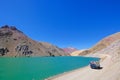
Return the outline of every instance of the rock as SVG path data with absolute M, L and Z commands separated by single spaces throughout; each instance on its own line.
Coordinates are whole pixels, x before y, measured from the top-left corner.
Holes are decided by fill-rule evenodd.
M 0 48 L 0 55 L 3 56 L 7 54 L 7 52 L 8 52 L 10 51 L 6 48 Z

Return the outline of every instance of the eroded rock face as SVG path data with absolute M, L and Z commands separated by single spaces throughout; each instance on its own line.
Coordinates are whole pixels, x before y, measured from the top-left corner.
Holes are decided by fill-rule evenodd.
M 0 48 L 0 55 L 3 56 L 5 55 L 10 51 L 6 48 Z
M 18 55 L 30 56 L 33 52 L 34 51 L 29 50 L 29 46 L 27 45 L 20 45 L 16 47 L 15 50 L 17 52 L 17 56 Z
M 0 37 L 8 37 L 12 36 L 13 32 L 9 30 L 4 30 L 6 31 L 0 31 Z

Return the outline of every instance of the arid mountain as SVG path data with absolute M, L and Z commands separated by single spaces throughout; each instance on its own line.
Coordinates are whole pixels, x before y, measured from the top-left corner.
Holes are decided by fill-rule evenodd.
M 112 44 L 101 50 L 96 52 L 94 55 L 102 54 L 106 54 L 111 56 L 112 63 L 113 62 L 115 62 L 119 60 L 120 62 L 120 39 L 115 41 L 112 43 Z
M 63 51 L 66 53 L 71 54 L 73 52 L 78 50 L 78 49 L 70 47 L 66 48 L 63 48 Z
M 25 35 L 24 34 L 24 33 L 20 31 L 15 27 L 14 26 L 10 26 L 4 25 L 6 26 L 2 26 L 0 29 L 0 56 L 62 56 L 67 55 L 64 51 L 56 46 L 53 45 L 45 42 L 38 42 L 33 40 L 29 38 Z
M 107 47 L 113 43 L 114 42 L 120 39 L 120 32 L 116 33 L 105 38 L 98 43 L 93 47 L 89 50 L 93 53 L 94 53 L 103 49 Z
M 113 34 L 103 39 L 94 46 L 91 48 L 87 50 L 85 50 L 81 52 L 78 53 L 78 55 L 86 55 L 91 53 L 92 54 L 97 52 L 109 46 L 114 42 L 120 39 L 120 32 Z
M 79 56 L 81 52 L 83 55 L 83 52 L 88 51 L 85 49 L 83 50 L 79 50 L 75 51 L 70 54 L 72 56 Z

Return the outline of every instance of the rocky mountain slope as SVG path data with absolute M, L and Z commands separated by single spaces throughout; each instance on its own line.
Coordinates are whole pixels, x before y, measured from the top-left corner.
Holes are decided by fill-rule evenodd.
M 20 31 L 15 27 L 14 26 L 10 26 L 4 25 L 6 26 L 2 26 L 0 29 L 0 56 L 62 56 L 67 55 L 64 51 L 56 46 L 53 45 L 45 42 L 38 42 L 33 40 L 29 38 L 25 35 L 24 34 L 24 33 Z
M 101 50 L 96 52 L 96 53 L 93 54 L 93 56 L 98 56 L 99 58 L 99 55 L 104 54 L 110 55 L 111 57 L 112 62 L 120 61 L 120 39 L 117 40 L 112 43 L 112 44 Z M 90 54 L 89 53 L 89 55 L 90 55 Z
M 79 55 L 86 55 L 91 53 L 92 54 L 97 52 L 109 46 L 114 42 L 120 39 L 120 32 L 113 34 L 103 39 L 94 46 L 91 48 L 87 50 L 85 50 L 79 53 Z

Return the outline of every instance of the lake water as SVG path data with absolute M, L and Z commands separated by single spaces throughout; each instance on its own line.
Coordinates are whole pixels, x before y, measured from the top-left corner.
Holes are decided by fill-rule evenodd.
M 72 70 L 83 67 L 89 65 L 89 63 L 92 59 L 93 61 L 95 60 L 99 60 L 98 58 L 94 58 L 78 57 L 21 57 L 17 58 L 7 57 L 0 57 L 0 80 L 44 80 L 44 79 L 61 73 Z

